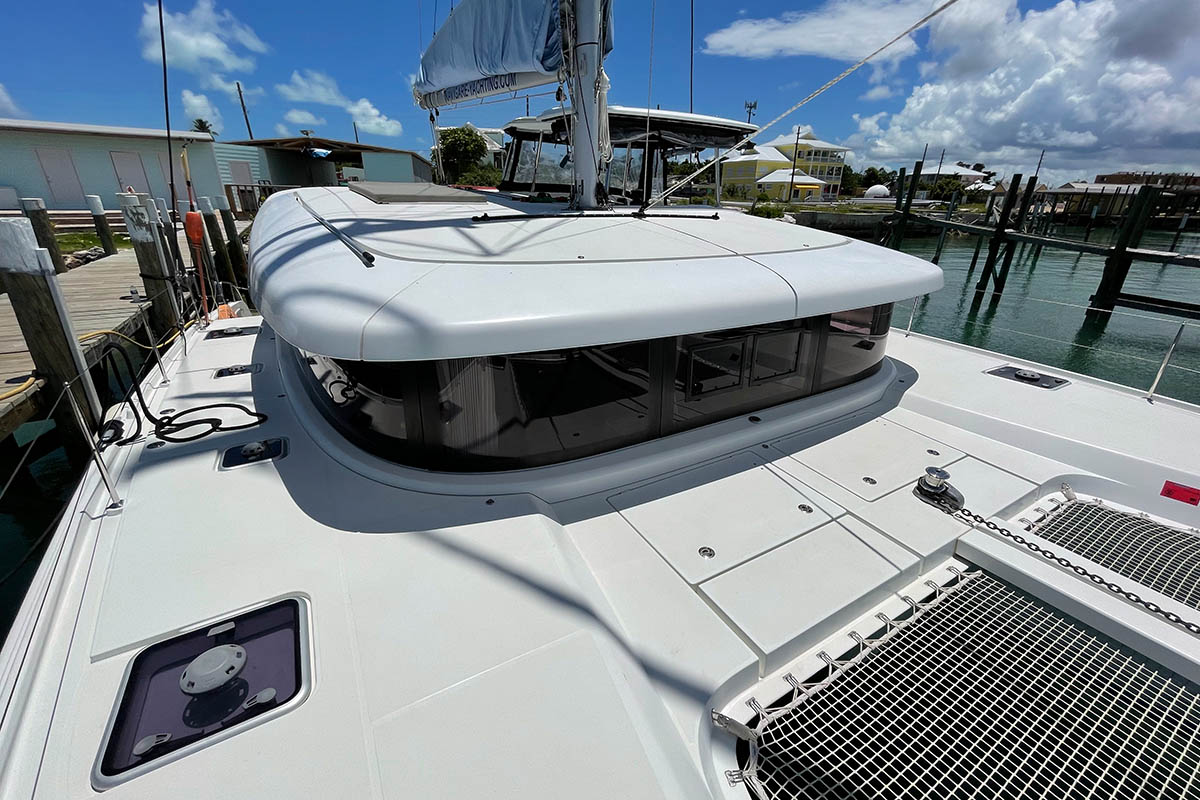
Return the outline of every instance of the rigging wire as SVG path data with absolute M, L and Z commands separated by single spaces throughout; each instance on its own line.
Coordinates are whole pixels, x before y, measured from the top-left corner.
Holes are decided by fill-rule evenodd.
M 656 0 L 652 0 L 651 4 L 647 78 L 647 90 L 645 135 L 643 155 L 642 171 L 646 176 L 643 188 L 643 210 L 647 207 L 644 199 L 650 195 L 652 178 L 652 170 L 648 156 L 650 149 L 650 142 L 652 83 L 656 7 Z
M 660 203 L 677 190 L 690 183 L 710 166 L 739 149 L 764 131 L 773 126 L 856 71 L 875 57 L 920 28 L 959 1 L 947 0 L 942 4 L 886 43 L 852 65 L 773 119 L 749 134 L 722 154 L 716 156 L 704 165 L 658 195 L 643 203 L 640 209 L 643 213 L 647 208 Z M 647 113 L 647 131 L 649 127 L 649 107 Z M 653 51 L 653 41 L 651 41 L 651 55 Z

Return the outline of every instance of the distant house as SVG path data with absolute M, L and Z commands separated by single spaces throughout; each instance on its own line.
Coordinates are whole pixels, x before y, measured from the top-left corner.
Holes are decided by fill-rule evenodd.
M 922 186 L 931 186 L 941 179 L 950 178 L 958 180 L 964 187 L 981 182 L 985 182 L 989 179 L 986 173 L 954 164 L 947 164 L 943 163 L 939 169 L 936 165 L 925 164 L 919 181 Z
M 809 175 L 798 169 L 794 170 L 789 166 L 772 172 L 758 179 L 756 188 L 776 200 L 802 200 L 814 197 L 819 198 L 828 191 L 826 182 Z
M 48 209 L 77 210 L 86 209 L 85 195 L 98 195 L 107 209 L 118 209 L 117 194 L 130 189 L 170 201 L 169 176 L 173 165 L 176 198 L 185 209 L 188 195 L 179 154 L 186 146 L 194 191 L 201 196 L 216 196 L 222 191 L 211 134 L 192 131 L 173 131 L 170 156 L 163 130 L 87 124 L 8 119 L 0 119 L 0 209 L 18 208 L 19 197 L 43 198 Z
M 742 186 L 750 197 L 757 192 L 757 185 L 760 179 L 784 167 L 790 167 L 790 159 L 786 157 L 776 148 L 751 144 L 739 151 L 738 155 L 729 157 L 723 160 L 721 165 L 722 183 L 727 187 Z
M 787 159 L 790 168 L 795 154 L 795 167 L 811 177 L 821 179 L 824 194 L 835 195 L 840 194 L 841 177 L 845 166 L 844 161 L 848 148 L 818 139 L 813 133 L 809 132 L 798 136 L 785 134 L 767 142 L 767 146 L 775 148 Z
M 480 160 L 480 164 L 490 165 L 503 169 L 505 151 L 504 130 L 499 128 L 482 128 L 468 122 L 461 126 L 439 126 L 438 132 L 454 130 L 460 127 L 472 130 L 480 135 L 484 140 L 487 147 L 487 152 Z
M 369 181 L 432 182 L 432 165 L 423 155 L 411 151 L 318 137 L 297 137 L 248 140 L 216 143 L 213 147 L 222 186 L 236 212 L 252 214 L 264 196 L 278 189 L 296 186 L 335 186 L 352 179 Z

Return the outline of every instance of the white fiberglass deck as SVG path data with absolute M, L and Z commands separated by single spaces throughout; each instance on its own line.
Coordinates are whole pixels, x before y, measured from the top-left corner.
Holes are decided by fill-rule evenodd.
M 1068 481 L 1079 491 L 1103 495 L 1184 525 L 1200 522 L 1198 508 L 1158 496 L 1164 480 L 1200 486 L 1200 410 L 1076 376 L 1068 386 L 1049 392 L 984 374 L 1006 358 L 894 331 L 883 371 L 855 385 L 762 412 L 756 424 L 741 417 L 592 459 L 514 474 L 441 476 L 390 466 L 338 442 L 281 363 L 275 334 L 266 326 L 261 335 L 206 341 L 196 329 L 168 358 L 169 386 L 150 378 L 152 407 L 184 408 L 218 399 L 245 403 L 270 416 L 261 428 L 148 449 L 148 440 L 105 453 L 126 505 L 106 512 L 104 491 L 89 472 L 42 569 L 52 582 L 32 639 L 0 737 L 0 781 L 5 798 L 91 797 L 93 766 L 123 673 L 138 650 L 176 633 L 285 596 L 306 597 L 311 618 L 312 686 L 306 700 L 285 714 L 109 789 L 112 798 L 207 797 L 504 798 L 747 798 L 746 789 L 725 781 L 732 746 L 709 722 L 709 712 L 744 696 L 778 697 L 779 671 L 956 553 L 1057 604 L 1193 680 L 1200 674 L 1200 646 L 1187 634 L 984 532 L 970 529 L 912 497 L 913 483 L 928 463 L 946 467 L 972 510 L 985 515 L 1014 513 Z M 275 435 L 288 438 L 289 453 L 281 460 L 223 471 L 216 467 L 222 450 Z M 219 366 L 262 363 L 257 373 L 214 379 Z

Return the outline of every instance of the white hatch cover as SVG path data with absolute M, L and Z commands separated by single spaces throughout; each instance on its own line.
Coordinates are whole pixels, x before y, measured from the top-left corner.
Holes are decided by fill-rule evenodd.
M 758 457 L 747 452 L 612 496 L 610 502 L 689 583 L 696 584 L 827 522 L 842 510 L 823 497 L 819 502 L 788 484 L 783 478 L 769 470 Z

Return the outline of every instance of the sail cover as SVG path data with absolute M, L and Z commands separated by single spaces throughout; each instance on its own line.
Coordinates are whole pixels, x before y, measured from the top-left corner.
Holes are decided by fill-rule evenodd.
M 422 58 L 419 74 L 414 86 L 414 94 L 422 107 L 430 108 L 555 82 L 564 63 L 560 19 L 560 0 L 462 0 L 435 36 Z M 610 2 L 599 3 L 604 8 L 605 54 L 612 49 Z

